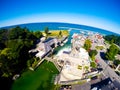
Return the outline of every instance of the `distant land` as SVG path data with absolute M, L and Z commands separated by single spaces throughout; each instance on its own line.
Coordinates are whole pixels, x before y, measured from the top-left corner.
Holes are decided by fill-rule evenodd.
M 50 30 L 69 30 L 71 28 L 73 30 L 81 30 L 85 31 L 83 30 L 87 31 L 96 32 L 100 33 L 104 35 L 109 35 L 113 34 L 116 35 L 120 35 L 120 34 L 113 32 L 112 32 L 108 30 L 98 28 L 84 25 L 76 24 L 66 23 L 52 22 L 44 22 L 40 23 L 31 23 L 21 24 L 9 26 L 4 27 L 0 27 L 5 29 L 12 28 L 18 26 L 19 26 L 23 28 L 25 27 L 32 31 L 34 31 L 38 30 L 43 31 L 45 27 L 49 27 Z

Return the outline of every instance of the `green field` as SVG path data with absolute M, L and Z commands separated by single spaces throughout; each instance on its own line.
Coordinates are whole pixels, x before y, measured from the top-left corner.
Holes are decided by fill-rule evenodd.
M 55 74 L 58 74 L 58 70 L 56 68 L 53 63 L 45 61 L 34 71 L 32 71 L 28 70 L 22 74 L 20 78 L 15 81 L 12 86 L 12 90 L 53 90 L 54 86 L 53 77 Z
M 69 34 L 70 33 L 66 30 L 65 30 L 53 30 L 49 31 L 48 37 L 59 37 L 59 32 L 61 31 L 63 37 L 64 36 L 68 36 Z M 45 34 L 43 31 L 42 34 Z
M 60 30 L 53 30 L 55 31 L 51 31 L 49 35 L 50 36 L 59 36 L 59 34 Z M 69 34 L 70 33 L 66 30 L 61 30 L 62 34 L 62 36 L 68 36 Z

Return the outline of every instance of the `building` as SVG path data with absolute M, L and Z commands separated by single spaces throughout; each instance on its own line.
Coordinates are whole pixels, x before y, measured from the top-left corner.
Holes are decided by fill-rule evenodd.
M 71 46 L 71 50 L 69 51 L 70 50 L 66 51 L 63 51 L 59 57 L 58 55 L 58 65 L 62 65 L 60 66 L 63 67 L 61 72 L 60 74 L 60 78 L 59 83 L 64 81 L 68 81 L 73 80 L 80 79 L 84 78 L 83 74 L 87 71 L 90 71 L 90 59 L 87 51 L 80 46 L 79 44 L 79 40 L 84 39 L 81 37 L 82 38 L 77 38 L 78 35 L 77 34 L 75 35 L 74 33 L 73 38 L 71 41 L 72 45 Z
M 72 38 L 71 43 L 75 43 L 73 44 L 81 47 L 84 45 L 86 38 L 83 34 L 80 34 L 74 33 L 72 37 L 73 39 Z
M 57 47 L 58 43 L 57 39 L 55 38 L 48 38 L 48 39 L 40 42 L 37 46 L 37 50 L 38 52 L 35 56 L 40 58 L 41 59 L 45 57 L 45 56 L 50 54 L 51 50 L 52 52 L 54 48 Z
M 87 36 L 89 37 L 86 37 L 92 41 L 92 42 L 98 44 L 96 45 L 100 46 L 104 44 L 104 39 L 102 35 L 97 33 L 95 34 L 91 34 Z
M 60 39 L 54 38 L 56 37 L 52 38 L 49 38 L 45 40 L 45 37 L 43 37 L 41 38 L 39 43 L 37 44 L 36 48 L 29 51 L 29 53 L 31 53 L 37 57 L 40 57 L 38 58 L 42 59 L 46 56 L 47 56 L 51 53 L 53 52 L 54 48 L 55 48 L 60 45 L 64 45 L 67 41 L 68 39 L 67 38 L 69 37 L 65 36 Z
M 92 43 L 95 43 L 99 46 L 103 46 L 104 44 L 104 39 L 102 35 L 97 33 L 95 34 L 91 33 L 87 35 L 74 33 L 72 37 L 73 39 L 71 41 L 72 44 L 74 41 L 75 45 L 82 46 L 80 47 L 84 46 L 85 41 L 86 39 L 90 39 Z

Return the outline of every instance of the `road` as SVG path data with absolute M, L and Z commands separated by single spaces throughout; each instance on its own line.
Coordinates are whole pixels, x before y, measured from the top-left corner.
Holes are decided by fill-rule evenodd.
M 97 56 L 96 54 L 96 59 L 100 61 L 98 62 L 101 66 L 103 69 L 103 73 L 106 77 L 110 77 L 114 84 L 114 85 L 120 89 L 120 78 L 111 67 L 107 64 L 106 63 L 101 57 L 100 55 L 100 51 L 99 50 Z

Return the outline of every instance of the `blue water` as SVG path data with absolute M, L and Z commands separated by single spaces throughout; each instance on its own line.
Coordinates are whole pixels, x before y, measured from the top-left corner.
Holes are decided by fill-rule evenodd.
M 34 31 L 38 30 L 43 31 L 45 27 L 49 27 L 50 30 L 68 30 L 70 28 L 75 28 L 73 29 L 72 29 L 71 33 L 77 32 L 81 32 L 80 31 L 75 29 L 81 29 L 90 31 L 95 32 L 97 32 L 105 35 L 109 35 L 113 34 L 116 35 L 120 35 L 120 34 L 119 34 L 112 32 L 111 32 L 107 30 L 102 29 L 89 26 L 81 25 L 77 24 L 63 23 L 50 22 L 46 22 L 44 23 L 33 23 L 23 24 L 11 26 L 5 27 L 2 28 L 12 28 L 18 26 L 20 26 L 24 28 L 25 27 L 27 27 L 29 30 Z M 63 28 L 60 28 L 61 27 Z

